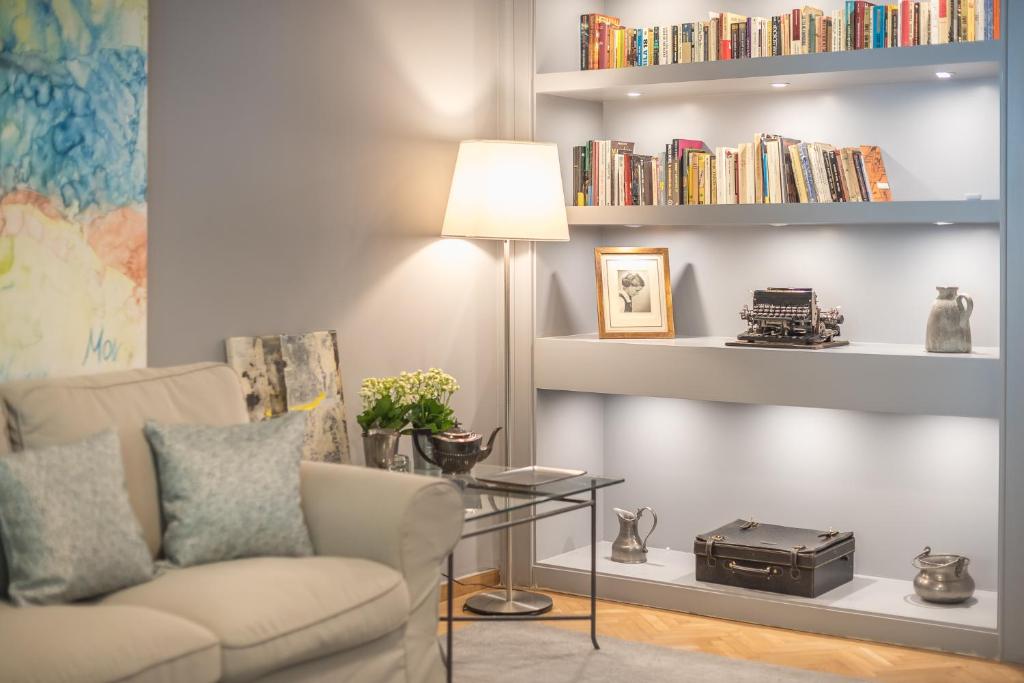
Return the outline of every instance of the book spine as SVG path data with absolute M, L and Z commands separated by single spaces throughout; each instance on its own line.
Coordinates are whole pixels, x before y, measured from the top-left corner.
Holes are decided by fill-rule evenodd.
M 884 38 L 885 34 L 885 28 L 886 8 L 883 6 L 876 6 L 872 8 L 872 48 L 885 48 Z
M 830 159 L 830 152 L 827 150 L 821 150 L 821 159 L 823 166 L 824 175 L 827 185 L 827 190 L 833 203 L 838 201 L 838 193 L 835 179 Z
M 809 203 L 817 203 L 817 197 L 813 173 L 808 146 L 805 142 L 798 145 L 798 152 L 807 195 Z
M 827 157 L 835 182 L 835 196 L 837 201 L 842 202 L 849 202 L 849 196 L 843 181 L 843 177 L 839 163 L 838 150 L 832 150 L 828 152 Z
M 855 169 L 862 196 L 864 201 L 869 202 L 875 201 L 872 197 L 867 172 L 865 166 L 862 151 L 856 150 L 853 154 Z
M 791 11 L 789 19 L 790 29 L 790 54 L 800 54 L 800 9 L 795 9 Z
M 830 194 L 828 181 L 824 166 L 823 151 L 818 144 L 812 144 L 809 149 L 809 156 L 815 187 L 815 192 L 819 203 L 831 203 L 832 199 Z
M 580 70 L 587 70 L 589 67 L 589 32 L 588 30 L 589 26 L 588 15 L 580 15 Z
M 794 144 L 789 147 L 788 152 L 790 159 L 790 165 L 797 194 L 797 201 L 800 203 L 808 203 L 808 198 L 803 173 L 803 169 L 799 153 L 799 144 Z

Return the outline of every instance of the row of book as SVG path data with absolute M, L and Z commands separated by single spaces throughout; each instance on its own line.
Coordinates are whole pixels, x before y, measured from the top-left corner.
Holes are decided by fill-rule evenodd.
M 573 198 L 576 206 L 623 206 L 794 203 L 869 202 L 891 201 L 891 192 L 881 150 L 876 146 L 838 148 L 824 143 L 807 143 L 779 135 L 760 133 L 751 141 L 733 147 L 717 147 L 712 151 L 703 141 L 679 138 L 666 145 L 663 155 L 642 155 L 634 152 L 634 143 L 614 140 L 594 140 L 573 148 Z
M 643 28 L 624 27 L 618 17 L 601 14 L 586 14 L 580 16 L 580 64 L 582 70 L 696 62 L 959 42 L 998 40 L 1000 36 L 1000 0 L 927 0 L 920 2 L 905 0 L 891 4 L 877 4 L 863 0 L 846 0 L 844 7 L 829 14 L 810 6 L 773 17 L 751 17 L 728 12 L 709 12 L 709 20 Z

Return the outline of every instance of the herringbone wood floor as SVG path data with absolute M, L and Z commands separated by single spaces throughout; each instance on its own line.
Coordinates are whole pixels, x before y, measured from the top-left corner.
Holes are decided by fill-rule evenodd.
M 606 601 L 598 601 L 598 633 L 602 635 L 663 646 L 855 677 L 899 683 L 985 683 L 1024 682 L 1024 668 L 980 659 L 779 629 Z M 589 602 L 586 598 L 550 593 L 555 599 L 554 613 L 576 613 L 589 611 Z M 555 627 L 588 632 L 588 622 L 546 622 Z M 461 596 L 455 602 L 458 614 L 467 596 Z

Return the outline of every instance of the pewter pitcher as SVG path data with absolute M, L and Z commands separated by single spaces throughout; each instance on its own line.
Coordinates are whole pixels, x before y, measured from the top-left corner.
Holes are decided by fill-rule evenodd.
M 969 294 L 958 294 L 958 287 L 953 286 L 943 287 L 936 287 L 938 295 L 932 306 L 926 329 L 926 350 L 930 352 L 945 353 L 969 353 L 972 348 L 970 317 L 973 311 L 973 300 Z
M 645 506 L 637 509 L 635 513 L 618 508 L 612 508 L 618 517 L 620 527 L 618 535 L 612 545 L 611 561 L 625 563 L 647 563 L 647 540 L 653 532 L 657 525 L 657 515 L 653 509 Z M 654 521 L 648 533 L 641 541 L 638 530 L 639 521 L 644 511 L 649 511 Z
M 386 429 L 373 429 L 363 435 L 364 453 L 366 466 L 384 469 L 389 469 L 395 464 L 401 433 L 394 430 Z
M 920 570 L 913 583 L 916 592 L 922 599 L 930 602 L 951 604 L 963 602 L 972 597 L 975 589 L 975 582 L 967 570 L 969 558 L 958 555 L 931 555 L 931 547 L 925 547 L 924 551 L 913 559 L 913 566 Z

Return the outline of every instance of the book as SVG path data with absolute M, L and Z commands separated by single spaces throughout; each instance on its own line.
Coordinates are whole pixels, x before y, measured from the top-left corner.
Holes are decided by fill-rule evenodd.
M 863 159 L 864 172 L 869 190 L 870 201 L 884 202 L 892 200 L 891 191 L 880 147 L 861 145 L 860 149 Z
M 777 134 L 759 133 L 749 142 L 711 149 L 701 140 L 677 138 L 665 144 L 658 154 L 637 154 L 634 142 L 615 140 L 592 140 L 572 148 L 572 185 L 570 203 L 579 206 L 634 206 L 699 204 L 806 203 L 892 201 L 891 192 L 880 147 L 868 145 L 840 149 L 826 143 L 806 143 Z
M 887 4 L 858 0 L 846 0 L 827 14 L 818 8 L 806 6 L 768 17 L 746 16 L 731 12 L 709 12 L 706 21 L 681 22 L 651 27 L 625 27 L 617 17 L 603 14 L 579 14 L 580 69 L 614 68 L 792 55 L 999 39 L 1001 34 L 1001 0 L 895 0 Z

